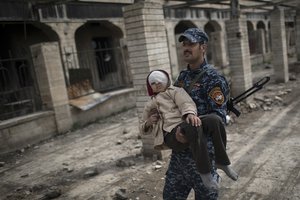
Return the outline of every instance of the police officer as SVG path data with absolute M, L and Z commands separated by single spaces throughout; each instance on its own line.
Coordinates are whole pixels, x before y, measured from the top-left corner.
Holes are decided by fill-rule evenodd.
M 213 66 L 208 64 L 205 59 L 205 55 L 207 48 L 208 37 L 205 32 L 197 28 L 189 28 L 179 38 L 183 48 L 183 59 L 188 64 L 186 69 L 181 71 L 174 85 L 185 89 L 192 98 L 196 104 L 198 113 L 202 123 L 204 133 L 207 137 L 207 146 L 212 166 L 211 174 L 216 181 L 219 182 L 219 176 L 216 171 L 214 157 L 214 152 L 211 135 L 207 133 L 208 128 L 210 123 L 218 124 L 218 128 L 222 129 L 226 121 L 226 107 L 227 97 L 229 93 L 229 89 L 228 84 L 225 78 L 219 74 Z M 207 189 L 203 184 L 199 173 L 197 170 L 195 162 L 192 158 L 191 150 L 189 149 L 179 152 L 172 152 L 171 159 L 167 170 L 163 195 L 164 200 L 186 199 L 192 188 L 195 192 L 195 199 L 198 200 L 202 199 L 209 200 L 214 200 L 218 198 L 218 191 Z M 180 142 L 185 143 L 187 141 L 183 134 L 180 133 L 180 129 L 178 129 L 176 133 L 176 139 Z M 222 138 L 224 142 L 224 146 L 226 146 L 226 134 L 222 134 Z

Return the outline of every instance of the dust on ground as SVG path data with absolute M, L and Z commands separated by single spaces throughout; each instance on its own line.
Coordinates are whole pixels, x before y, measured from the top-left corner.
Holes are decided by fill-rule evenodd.
M 153 160 L 153 158 L 144 158 L 141 153 L 142 149 L 142 143 L 139 136 L 137 115 L 135 108 L 89 125 L 80 129 L 69 132 L 36 145 L 27 147 L 0 157 L 0 199 L 15 200 L 23 199 L 27 200 L 44 199 L 75 200 L 95 200 L 124 199 L 140 200 L 161 199 L 164 182 L 164 175 L 168 166 L 168 159 L 161 161 Z M 227 126 L 228 138 L 228 153 L 234 167 L 239 174 L 239 180 L 235 183 L 220 171 L 222 179 L 220 193 L 220 199 L 229 200 L 238 199 L 242 200 L 253 199 L 288 199 L 293 200 L 300 199 L 300 137 L 298 131 L 300 127 L 300 92 L 299 87 L 300 75 L 292 73 L 290 82 L 283 84 L 277 84 L 272 80 L 272 68 L 267 68 L 254 75 L 255 81 L 266 75 L 271 75 L 271 80 L 264 89 L 255 94 L 253 100 L 247 103 L 242 103 L 238 106 L 242 114 L 239 118 L 231 115 L 231 123 Z M 193 199 L 192 191 L 188 199 Z

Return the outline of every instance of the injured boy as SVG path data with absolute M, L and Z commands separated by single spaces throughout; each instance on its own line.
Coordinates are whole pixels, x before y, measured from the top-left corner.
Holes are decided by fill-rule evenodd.
M 205 186 L 210 189 L 218 189 L 219 185 L 213 178 L 210 172 L 212 166 L 209 159 L 205 134 L 203 132 L 201 120 L 197 115 L 197 111 L 196 106 L 192 99 L 183 88 L 172 86 L 168 73 L 162 70 L 153 70 L 147 77 L 147 87 L 148 93 L 151 98 L 146 104 L 144 108 L 143 118 L 145 130 L 154 125 L 148 120 L 155 116 L 162 120 L 162 129 L 164 130 L 159 133 L 163 135 L 163 141 L 166 146 L 174 151 L 181 151 L 190 148 L 198 170 L 200 172 L 201 178 Z M 238 179 L 238 175 L 230 166 L 230 161 L 226 152 L 226 131 L 220 117 L 215 114 L 210 114 L 199 117 L 211 117 L 211 120 L 206 125 L 208 131 L 206 134 L 211 134 L 214 146 L 216 167 L 222 170 L 232 179 L 236 181 Z M 182 143 L 176 140 L 176 132 L 180 131 L 187 139 L 187 143 Z

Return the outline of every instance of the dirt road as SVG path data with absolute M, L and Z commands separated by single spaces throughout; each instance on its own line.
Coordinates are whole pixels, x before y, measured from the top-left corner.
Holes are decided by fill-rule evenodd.
M 92 124 L 86 127 L 52 139 L 7 155 L 0 156 L 0 199 L 24 199 L 28 200 L 43 199 L 75 200 L 92 200 L 127 199 L 138 200 L 162 199 L 162 190 L 164 182 L 164 174 L 168 165 L 168 161 L 155 161 L 143 158 L 140 153 L 142 144 L 138 136 L 138 121 L 134 109 Z M 244 113 L 238 118 L 233 118 L 234 122 L 227 127 L 228 133 L 228 152 L 234 167 L 239 174 L 239 180 L 235 182 L 228 178 L 220 170 L 221 180 L 220 200 L 256 200 L 260 199 L 291 200 L 300 199 L 300 100 L 300 76 L 297 74 L 297 80 L 282 84 L 269 83 L 266 88 L 258 93 L 252 103 L 240 107 Z M 192 192 L 188 199 L 193 199 Z

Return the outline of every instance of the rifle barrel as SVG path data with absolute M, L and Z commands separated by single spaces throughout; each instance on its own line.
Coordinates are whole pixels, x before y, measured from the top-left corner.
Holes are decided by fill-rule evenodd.
M 263 86 L 271 79 L 269 78 L 271 77 L 267 76 L 263 78 L 257 82 L 250 88 L 236 97 L 234 98 L 232 98 L 232 103 L 235 104 L 239 103 L 240 102 L 248 97 L 257 91 L 263 88 Z

